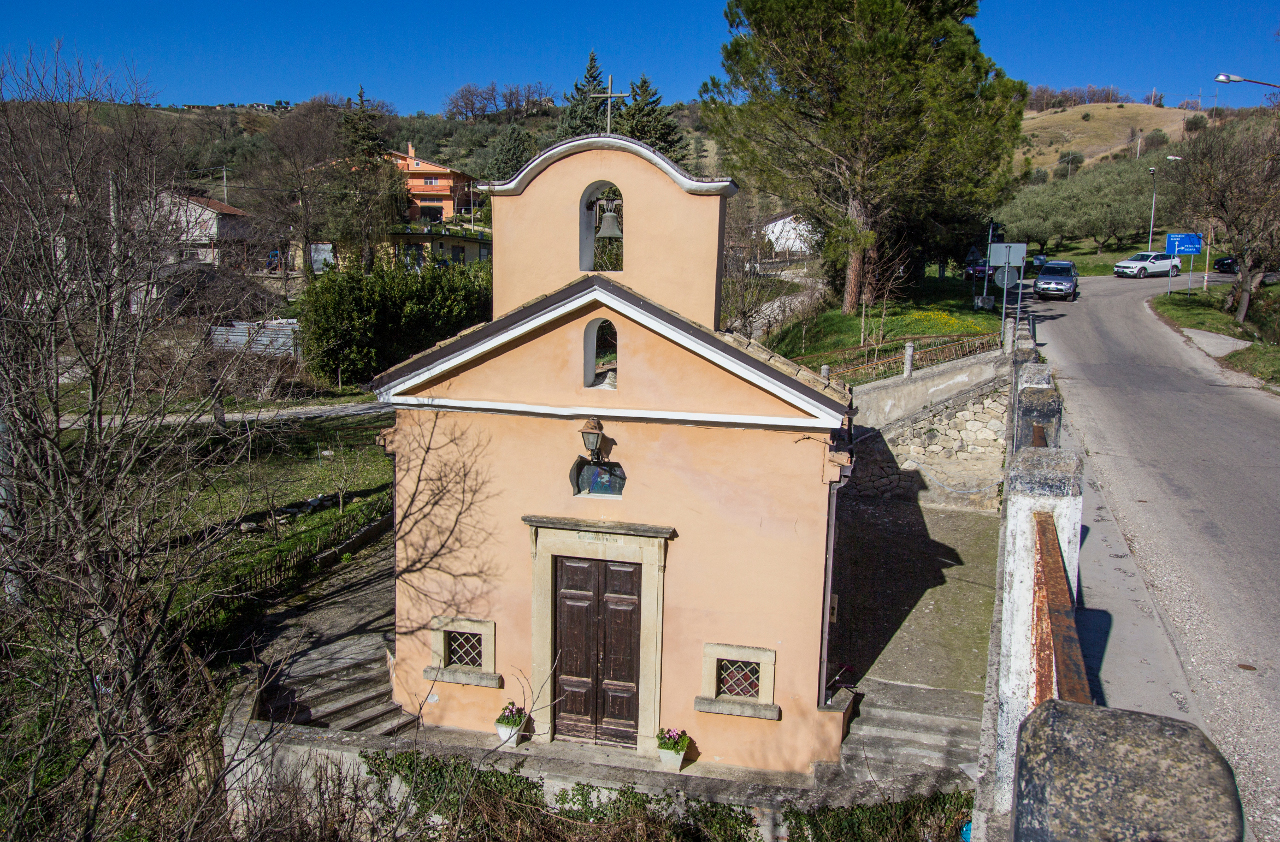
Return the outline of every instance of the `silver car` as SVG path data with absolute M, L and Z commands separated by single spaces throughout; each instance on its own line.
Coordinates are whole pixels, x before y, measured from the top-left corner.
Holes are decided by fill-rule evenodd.
M 1040 272 L 1034 283 L 1034 291 L 1037 299 L 1042 299 L 1048 297 L 1058 297 L 1074 301 L 1078 296 L 1078 272 L 1074 263 L 1069 261 L 1050 261 L 1040 268 Z

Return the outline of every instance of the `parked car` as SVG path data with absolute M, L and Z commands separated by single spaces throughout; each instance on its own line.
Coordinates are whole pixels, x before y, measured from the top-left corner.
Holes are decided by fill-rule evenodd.
M 1070 261 L 1051 261 L 1044 265 L 1034 283 L 1034 291 L 1037 299 L 1042 299 L 1048 297 L 1058 297 L 1073 301 L 1078 297 L 1078 283 L 1079 275 L 1075 264 Z
M 1116 263 L 1113 270 L 1116 277 L 1129 277 L 1144 278 L 1149 275 L 1160 274 L 1165 274 L 1175 278 L 1180 272 L 1180 261 L 1175 257 L 1165 253 L 1146 252 L 1136 254 L 1130 258 Z
M 1238 266 L 1236 256 L 1224 256 L 1214 260 L 1213 265 L 1213 271 L 1219 273 L 1234 274 L 1238 274 Z
M 984 259 L 967 266 L 964 271 L 964 279 L 975 283 L 987 280 L 994 280 L 996 269 L 988 265 L 987 261 Z

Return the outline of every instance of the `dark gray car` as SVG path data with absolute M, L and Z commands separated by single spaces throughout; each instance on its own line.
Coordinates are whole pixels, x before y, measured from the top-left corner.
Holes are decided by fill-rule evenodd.
M 1034 289 L 1037 300 L 1049 297 L 1058 297 L 1074 301 L 1078 296 L 1078 274 L 1075 264 L 1070 261 L 1051 261 L 1042 266 L 1034 284 Z

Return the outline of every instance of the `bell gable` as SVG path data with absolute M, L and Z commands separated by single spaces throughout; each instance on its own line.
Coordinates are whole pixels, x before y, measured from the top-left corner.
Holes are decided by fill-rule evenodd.
M 491 196 L 495 242 L 493 273 L 494 316 L 498 317 L 559 288 L 585 272 L 596 272 L 624 284 L 647 298 L 703 325 L 718 326 L 725 200 L 738 190 L 732 181 L 696 179 L 644 144 L 616 136 L 578 137 L 547 149 L 507 182 L 482 186 Z M 597 248 L 601 239 L 608 240 L 608 249 Z

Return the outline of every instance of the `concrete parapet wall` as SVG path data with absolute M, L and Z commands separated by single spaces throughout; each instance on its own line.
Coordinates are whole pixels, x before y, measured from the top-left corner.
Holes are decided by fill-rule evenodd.
M 479 766 L 517 773 L 541 782 L 549 804 L 558 792 L 583 784 L 603 789 L 602 798 L 625 786 L 650 795 L 680 794 L 687 798 L 748 808 L 754 812 L 763 841 L 787 838 L 780 816 L 788 805 L 806 812 L 823 807 L 850 807 L 971 789 L 971 779 L 958 769 L 940 769 L 869 781 L 845 773 L 839 763 L 815 763 L 811 774 L 762 771 L 700 763 L 682 773 L 663 771 L 657 761 L 638 757 L 632 752 L 615 752 L 574 744 L 529 742 L 498 748 L 496 734 L 432 726 L 392 737 L 257 720 L 257 692 L 248 681 L 233 690 L 219 730 L 223 744 L 226 794 L 233 821 L 241 821 L 272 788 L 296 784 L 306 798 L 317 773 L 340 774 L 349 787 L 373 782 L 362 752 L 389 753 L 416 751 L 442 756 L 462 757 Z M 393 782 L 390 798 L 397 804 L 408 794 L 398 782 Z
M 913 499 L 924 504 L 992 510 L 999 508 L 999 485 L 1003 472 L 1010 378 L 999 376 L 972 389 L 956 394 L 881 429 L 878 434 L 864 434 L 856 447 L 851 489 L 860 497 Z
M 1082 514 L 1083 460 L 1079 452 L 1045 448 L 1024 448 L 1014 457 L 1009 473 L 1003 529 L 1004 569 L 999 585 L 1003 594 L 999 670 L 999 704 L 996 739 L 994 790 L 996 808 L 1005 813 L 1011 808 L 1018 727 L 1031 709 L 1035 690 L 1035 656 L 1032 633 L 1036 558 L 1035 511 L 1053 515 L 1073 600 L 1078 594 L 1079 539 Z
M 857 410 L 853 420 L 859 426 L 870 428 L 883 428 L 962 393 L 978 387 L 1008 373 L 1008 358 L 1000 349 L 913 371 L 910 377 L 896 377 L 853 388 L 853 405 Z

